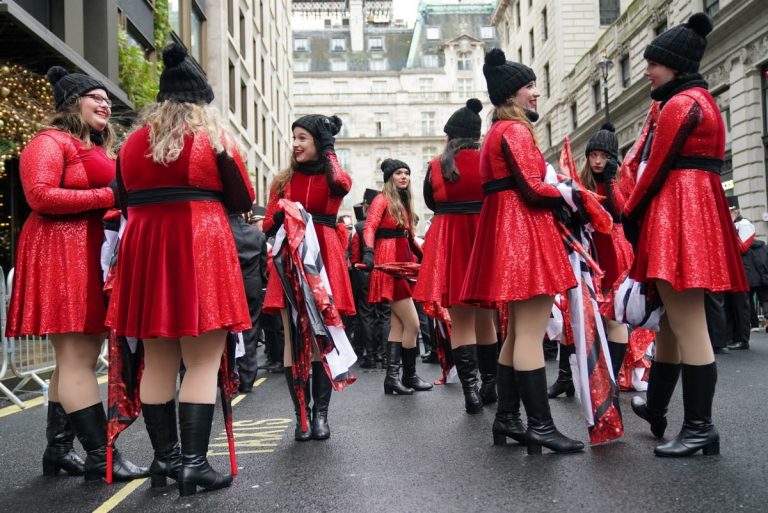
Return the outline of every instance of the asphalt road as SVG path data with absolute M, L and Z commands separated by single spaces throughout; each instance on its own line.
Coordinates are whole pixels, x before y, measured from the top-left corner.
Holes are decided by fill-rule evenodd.
M 768 335 L 753 333 L 752 349 L 718 356 L 719 382 L 714 407 L 716 423 L 721 434 L 721 456 L 663 460 L 652 455 L 655 442 L 645 424 L 630 412 L 630 393 L 622 396 L 626 433 L 623 440 L 588 448 L 583 454 L 528 456 L 521 446 L 493 447 L 490 430 L 495 408 L 487 408 L 481 415 L 465 415 L 460 385 L 443 386 L 408 397 L 383 395 L 383 371 L 358 371 L 358 382 L 343 393 L 335 393 L 330 407 L 331 439 L 323 442 L 294 443 L 292 406 L 282 375 L 271 375 L 234 406 L 240 471 L 231 489 L 180 499 L 174 486 L 152 491 L 148 482 L 125 484 L 86 483 L 80 478 L 42 478 L 40 460 L 44 446 L 45 408 L 36 407 L 0 418 L 0 512 L 65 512 L 98 511 L 342 512 L 584 512 L 643 511 L 666 512 L 768 512 L 768 450 L 765 443 L 768 420 Z M 574 399 L 551 400 L 554 418 L 561 431 L 587 442 L 588 436 Z M 136 463 L 149 464 L 152 452 L 141 419 L 119 437 L 120 450 Z M 228 467 L 221 417 L 217 414 L 214 432 L 212 464 L 222 471 Z M 683 418 L 679 385 L 670 410 L 668 436 L 675 435 Z M 419 365 L 421 377 L 438 378 L 436 365 Z M 547 362 L 551 381 L 556 374 L 556 362 Z

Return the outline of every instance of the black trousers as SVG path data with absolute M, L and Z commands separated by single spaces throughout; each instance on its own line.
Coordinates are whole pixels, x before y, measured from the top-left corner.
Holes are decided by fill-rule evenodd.
M 705 296 L 705 311 L 709 335 L 711 342 L 713 348 L 725 348 L 728 344 L 727 327 L 725 309 L 724 293 L 707 293 Z
M 264 333 L 265 349 L 265 353 L 269 361 L 281 363 L 283 361 L 284 351 L 284 343 L 283 324 L 280 314 L 262 315 L 261 325 Z
M 368 295 L 370 279 L 370 273 L 357 269 L 352 269 L 350 272 L 351 283 L 355 300 L 356 316 L 354 336 L 357 345 L 366 356 L 372 357 L 377 351 L 380 344 L 377 345 L 377 340 L 375 331 L 377 322 L 376 318 L 375 305 L 368 303 Z
M 750 317 L 749 294 L 745 292 L 738 292 L 734 293 L 724 293 L 728 339 L 733 343 L 742 342 L 749 342 L 750 334 Z
M 248 304 L 252 328 L 242 333 L 245 349 L 245 354 L 237 359 L 237 363 L 238 371 L 241 383 L 252 384 L 256 379 L 258 363 L 257 362 L 257 348 L 260 330 L 260 326 L 261 314 L 264 296 L 262 293 L 257 296 L 247 297 Z
M 386 344 L 389 336 L 391 308 L 389 303 L 377 303 L 372 305 L 374 314 L 373 318 L 372 329 L 374 344 L 375 349 L 376 347 L 376 353 L 382 356 L 386 354 Z

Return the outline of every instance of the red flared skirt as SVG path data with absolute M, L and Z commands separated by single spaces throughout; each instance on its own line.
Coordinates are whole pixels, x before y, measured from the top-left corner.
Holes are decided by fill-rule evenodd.
M 612 230 L 610 234 L 605 234 L 597 232 L 594 233 L 594 243 L 597 255 L 598 263 L 605 273 L 604 277 L 601 280 L 601 288 L 604 290 L 612 290 L 615 283 L 624 272 L 632 266 L 633 258 L 633 253 L 631 245 L 625 238 L 622 225 L 618 223 L 614 223 Z
M 375 269 L 371 272 L 369 286 L 368 303 L 375 303 L 391 302 L 413 297 L 412 284 L 408 280 L 396 277 Z M 374 265 L 398 262 L 412 262 L 416 260 L 406 237 L 386 239 L 376 239 L 375 246 Z

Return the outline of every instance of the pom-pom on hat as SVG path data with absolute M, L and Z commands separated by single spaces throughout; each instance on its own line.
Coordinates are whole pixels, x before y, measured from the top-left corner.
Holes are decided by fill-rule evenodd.
M 448 120 L 444 128 L 444 132 L 451 138 L 464 138 L 479 139 L 481 134 L 481 127 L 482 121 L 479 115 L 482 109 L 482 103 L 477 98 L 472 98 L 467 101 L 465 106 L 454 112 Z
M 536 80 L 536 75 L 532 69 L 522 64 L 506 60 L 504 52 L 500 49 L 494 47 L 485 57 L 485 63 L 483 67 L 483 73 L 486 79 L 487 87 L 491 103 L 496 106 L 502 105 L 520 89 L 529 83 Z
M 588 156 L 590 152 L 598 150 L 603 151 L 615 159 L 618 159 L 618 140 L 616 136 L 614 126 L 610 123 L 605 123 L 588 141 L 585 151 L 585 156 Z
M 692 15 L 686 23 L 674 27 L 657 36 L 647 47 L 643 55 L 645 59 L 653 61 L 678 71 L 686 73 L 693 73 L 697 72 L 707 44 L 706 36 L 713 30 L 712 19 L 706 14 L 702 12 Z
M 79 73 L 70 73 L 64 68 L 60 66 L 52 66 L 47 73 L 47 78 L 53 87 L 56 111 L 62 111 L 72 104 L 80 97 L 90 91 L 96 89 L 104 89 L 106 92 L 106 87 L 100 82 L 87 75 Z
M 338 134 L 342 126 L 342 121 L 338 116 L 334 115 L 329 117 L 321 114 L 309 114 L 301 117 L 293 122 L 291 129 L 298 127 L 303 128 L 312 134 L 315 139 L 319 139 L 319 135 L 323 129 L 334 135 Z
M 187 50 L 184 46 L 174 42 L 166 46 L 163 51 L 163 60 L 165 67 L 160 77 L 157 102 L 172 101 L 184 103 L 209 104 L 214 100 L 214 94 L 200 68 L 189 58 Z
M 411 171 L 409 166 L 404 162 L 396 159 L 386 158 L 381 164 L 381 169 L 383 173 L 384 182 L 387 182 L 394 172 L 399 169 L 404 168 Z

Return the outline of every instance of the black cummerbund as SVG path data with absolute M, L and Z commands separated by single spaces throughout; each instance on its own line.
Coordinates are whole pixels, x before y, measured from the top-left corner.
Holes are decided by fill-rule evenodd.
M 514 182 L 511 176 L 498 179 L 492 180 L 483 184 L 483 189 L 484 195 L 488 196 L 487 195 L 505 190 L 515 189 L 516 187 Z
M 687 157 L 678 157 L 674 162 L 671 169 L 690 169 L 707 171 L 716 174 L 720 174 L 724 164 L 723 160 L 710 157 L 696 156 L 691 156 Z
M 127 192 L 126 205 L 131 207 L 163 203 L 191 201 L 216 201 L 220 202 L 224 199 L 221 191 L 197 188 L 193 187 L 161 187 L 163 188 L 141 189 Z
M 482 201 L 463 201 L 461 202 L 445 202 L 437 203 L 434 210 L 436 215 L 445 214 L 480 214 L 482 207 Z
M 310 212 L 312 217 L 313 223 L 325 226 L 336 229 L 337 225 L 336 216 L 329 214 L 315 214 Z
M 380 239 L 401 238 L 408 237 L 408 233 L 407 230 L 390 229 L 386 228 L 381 228 L 376 231 L 375 235 L 375 239 Z

